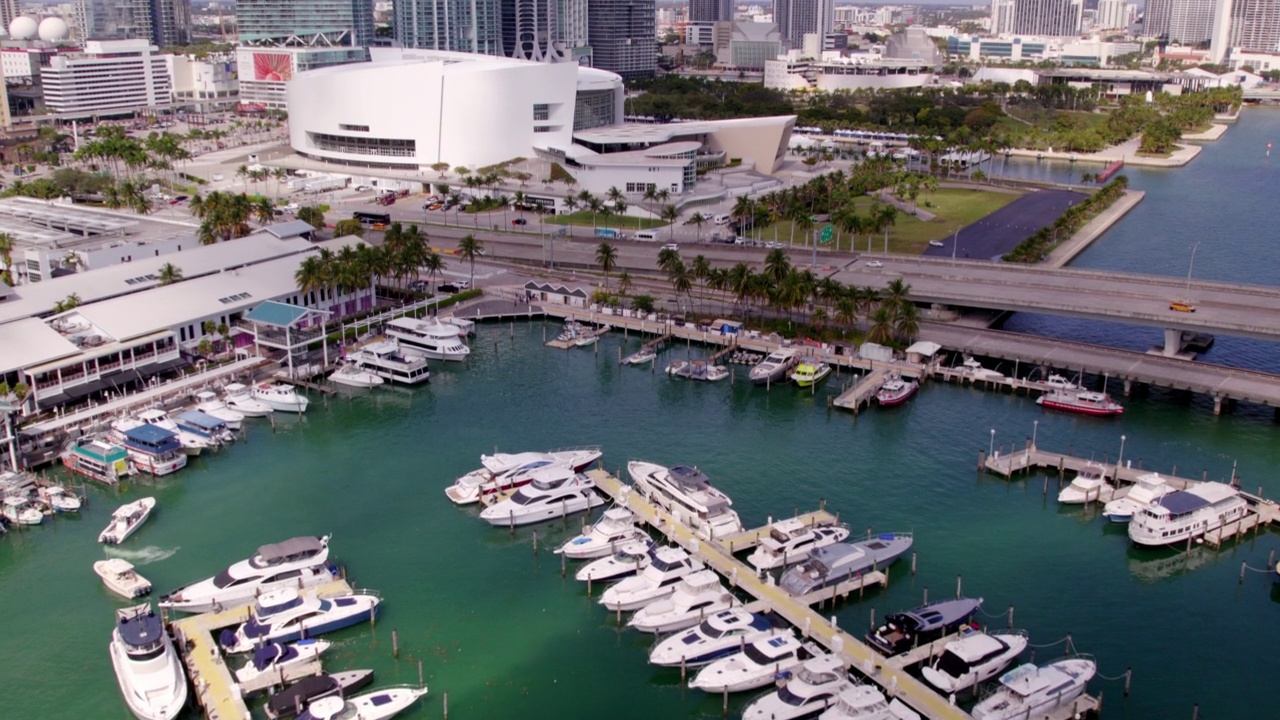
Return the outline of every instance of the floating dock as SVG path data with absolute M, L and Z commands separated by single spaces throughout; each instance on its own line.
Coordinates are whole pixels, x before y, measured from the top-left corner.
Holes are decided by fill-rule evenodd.
M 889 370 L 882 368 L 872 370 L 859 378 L 854 379 L 851 385 L 833 401 L 833 406 L 838 408 L 852 411 L 856 414 L 865 405 L 869 405 L 871 400 L 889 375 Z

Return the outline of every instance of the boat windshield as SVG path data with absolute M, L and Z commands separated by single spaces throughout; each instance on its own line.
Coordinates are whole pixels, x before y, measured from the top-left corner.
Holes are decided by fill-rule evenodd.
M 613 559 L 617 562 L 631 564 L 643 558 L 645 553 L 632 553 L 625 550 L 619 550 L 613 555 Z
M 517 505 L 524 506 L 544 499 L 544 496 L 540 495 L 528 495 L 522 489 L 516 492 L 510 499 L 511 502 Z
M 775 656 L 766 655 L 756 644 L 752 644 L 745 647 L 744 654 L 749 660 L 759 666 L 768 666 L 776 663 L 791 656 L 793 652 L 787 651 Z M 777 642 L 780 640 L 785 642 L 784 638 L 778 638 L 769 641 L 770 645 L 774 647 L 778 647 Z
M 651 567 L 658 571 L 665 572 L 685 566 L 685 557 L 669 562 L 664 560 L 660 557 L 655 557 L 651 563 Z
M 971 671 L 970 664 L 951 651 L 947 649 L 939 659 L 935 668 L 940 672 L 953 678 L 961 678 Z
M 803 666 L 797 671 L 797 678 L 801 681 L 813 686 L 817 686 L 836 682 L 840 679 L 837 673 L 829 671 L 815 671 Z
M 540 478 L 535 480 L 531 483 L 534 488 L 545 491 L 557 488 L 564 484 L 570 478 L 563 476 L 549 478 Z
M 806 705 L 819 703 L 831 696 L 831 693 L 819 693 L 809 696 L 801 696 L 796 694 L 791 690 L 789 685 L 783 685 L 777 692 L 779 700 L 785 704 L 794 707 L 798 707 Z

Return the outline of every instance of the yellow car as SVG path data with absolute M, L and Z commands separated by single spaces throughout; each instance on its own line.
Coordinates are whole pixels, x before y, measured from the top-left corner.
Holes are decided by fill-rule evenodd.
M 1182 312 L 1192 313 L 1196 311 L 1196 306 L 1191 304 L 1187 301 L 1177 300 L 1170 303 L 1170 309 L 1175 311 Z

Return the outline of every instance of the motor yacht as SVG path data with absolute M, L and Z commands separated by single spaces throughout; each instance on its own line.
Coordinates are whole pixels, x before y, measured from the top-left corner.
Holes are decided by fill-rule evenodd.
M 109 652 L 120 689 L 129 708 L 140 720 L 171 720 L 181 713 L 186 703 L 188 691 L 186 676 L 177 653 L 160 619 L 147 604 L 117 610 L 117 620 L 109 647 Z
M 658 642 L 650 651 L 649 663 L 657 666 L 676 667 L 683 665 L 690 668 L 702 667 L 724 657 L 740 652 L 747 643 L 752 643 L 759 639 L 794 633 L 781 618 L 775 618 L 763 613 L 752 613 L 739 607 L 711 614 L 695 627 L 675 634 Z
M 118 595 L 127 599 L 132 599 L 150 594 L 152 587 L 151 583 L 137 573 L 133 565 L 122 558 L 109 558 L 109 559 L 93 562 L 93 568 L 96 574 L 100 577 L 107 588 Z
M 968 688 L 976 688 L 982 683 L 1000 673 L 1026 649 L 1029 641 L 1025 632 L 1016 630 L 1001 630 L 986 632 L 974 630 L 962 633 L 961 637 L 948 643 L 942 654 L 929 665 L 923 667 L 920 671 L 927 682 L 944 694 L 958 693 Z
M 887 701 L 882 692 L 877 688 L 868 684 L 850 684 L 838 693 L 833 705 L 819 716 L 819 720 L 921 720 L 921 716 L 896 699 Z
M 733 607 L 737 600 L 722 584 L 718 575 L 713 570 L 705 569 L 687 575 L 678 583 L 670 596 L 650 603 L 639 609 L 628 621 L 627 626 L 642 632 L 658 634 L 674 632 L 697 625 L 710 615 Z
M 1088 682 L 1096 672 L 1096 664 L 1092 658 L 1081 656 L 1057 661 L 1043 666 L 1024 664 L 1004 674 L 1000 679 L 1000 688 L 975 706 L 971 713 L 975 720 L 1013 720 L 1026 717 L 1038 717 L 1055 708 L 1069 704 L 1083 693 Z
M 1137 545 L 1157 546 L 1181 543 L 1193 537 L 1201 537 L 1207 532 L 1219 529 L 1242 519 L 1248 511 L 1248 504 L 1235 487 L 1218 482 L 1203 482 L 1191 486 L 1186 490 L 1170 492 L 1135 513 L 1128 527 L 1129 538 Z
M 379 386 L 385 383 L 382 377 L 368 369 L 365 369 L 350 359 L 329 375 L 328 379 L 332 382 L 350 387 L 363 388 L 370 388 Z
M 313 637 L 368 621 L 375 615 L 381 600 L 374 594 L 352 594 L 321 598 L 314 590 L 305 590 L 301 593 L 289 587 L 261 594 L 256 600 L 248 620 L 234 630 L 224 629 L 218 640 L 227 653 L 247 652 L 260 644 L 271 642 L 290 642 L 306 637 Z
M 535 470 L 529 483 L 518 489 L 510 496 L 487 507 L 480 514 L 480 518 L 495 526 L 508 527 L 535 523 L 566 516 L 570 514 L 589 510 L 604 504 L 604 500 L 595 490 L 596 486 L 594 480 L 566 465 L 554 465 Z
M 689 555 L 684 549 L 676 547 L 659 547 L 652 552 L 650 564 L 633 577 L 626 578 L 611 586 L 600 596 L 599 603 L 612 611 L 630 611 L 637 610 L 652 602 L 670 596 L 683 578 L 703 568 L 702 563 Z
M 470 350 L 459 338 L 458 326 L 432 318 L 417 319 L 408 317 L 391 319 L 386 326 L 386 335 L 408 346 L 422 351 L 428 359 L 462 362 L 468 358 Z
M 799 518 L 791 518 L 770 523 L 768 534 L 762 536 L 759 543 L 747 560 L 752 566 L 765 571 L 781 568 L 806 560 L 814 549 L 844 541 L 850 534 L 849 527 L 842 525 L 807 525 Z
M 572 559 L 592 559 L 612 554 L 618 546 L 633 541 L 640 541 L 649 539 L 642 528 L 637 526 L 637 518 L 628 508 L 614 507 L 609 509 L 587 530 L 566 542 L 554 552 Z
M 252 658 L 234 672 L 235 680 L 241 684 L 247 684 L 264 676 L 287 679 L 292 671 L 309 666 L 332 646 L 328 641 L 317 639 L 304 639 L 294 643 L 288 644 L 273 642 L 262 645 L 255 649 Z
M 14 495 L 6 495 L 0 505 L 0 514 L 11 523 L 21 525 L 39 525 L 43 523 L 45 515 L 35 500 L 29 497 Z
M 74 473 L 90 479 L 112 485 L 116 484 L 123 478 L 131 475 L 134 471 L 128 452 L 123 446 L 99 438 L 86 436 L 70 442 L 60 456 L 63 466 Z
M 883 625 L 865 635 L 869 644 L 887 656 L 892 656 L 915 648 L 956 632 L 962 627 L 969 625 L 981 606 L 982 598 L 956 598 L 929 603 L 904 612 L 888 614 Z
M 240 430 L 246 415 L 239 411 L 231 408 L 213 392 L 209 390 L 202 390 L 195 395 L 197 409 L 223 421 L 229 429 L 236 431 Z
M 305 588 L 333 581 L 340 572 L 328 562 L 330 537 L 301 536 L 259 547 L 254 555 L 231 565 L 219 574 L 179 588 L 161 597 L 159 607 L 191 613 L 203 613 L 250 603 L 260 594 L 285 587 Z
M 79 511 L 83 505 L 81 499 L 63 486 L 55 484 L 41 487 L 38 492 L 39 499 L 46 504 L 56 513 L 74 513 Z
M 426 356 L 417 350 L 403 349 L 398 341 L 393 339 L 367 345 L 355 351 L 349 358 L 359 367 L 374 374 L 382 379 L 406 385 L 416 385 L 429 381 L 430 375 Z
M 232 410 L 241 414 L 245 417 L 264 417 L 270 415 L 273 411 L 272 406 L 261 400 L 254 397 L 252 390 L 248 386 L 238 383 L 231 383 L 224 387 L 225 400 L 228 407 Z
M 575 579 L 584 582 L 611 582 L 637 574 L 651 563 L 651 552 L 655 547 L 654 543 L 647 539 L 637 540 L 619 545 L 612 555 L 594 560 L 581 568 L 575 574 Z
M 172 417 L 181 433 L 189 433 L 206 441 L 210 446 L 215 448 L 231 443 L 234 439 L 234 435 L 229 427 L 223 420 L 199 410 L 185 410 L 177 413 Z
M 808 560 L 786 571 L 779 582 L 780 587 L 797 598 L 857 577 L 866 572 L 885 567 L 909 550 L 913 541 L 910 533 L 888 533 L 852 543 L 836 543 L 813 551 Z
M 315 701 L 299 716 L 299 720 L 386 720 L 408 708 L 421 697 L 427 694 L 427 688 L 400 687 L 379 690 L 345 699 L 337 697 L 327 697 Z
M 688 523 L 703 538 L 714 539 L 741 532 L 743 528 L 738 515 L 731 507 L 732 501 L 723 492 L 712 486 L 708 477 L 695 467 L 679 465 L 669 468 L 649 462 L 633 461 L 628 463 L 628 472 L 637 490 L 640 494 L 668 512 L 680 522 Z
M 843 659 L 833 654 L 823 654 L 805 661 L 775 690 L 756 699 L 745 708 L 742 715 L 743 720 L 795 720 L 814 716 L 836 703 L 840 692 L 853 684 L 845 668 Z
M 962 359 L 962 370 L 974 380 L 991 382 L 1003 380 L 1005 376 L 997 371 L 985 368 L 975 358 L 965 355 Z
M 805 388 L 816 386 L 828 377 L 831 372 L 831 366 L 814 358 L 805 358 L 796 366 L 791 375 L 791 379 L 798 387 Z
M 182 428 L 165 410 L 158 408 L 150 408 L 137 413 L 136 420 L 159 427 L 176 435 L 182 447 L 183 452 L 189 456 L 198 456 L 205 450 L 215 447 L 219 444 L 209 438 Z
M 274 382 L 257 384 L 251 391 L 252 397 L 268 406 L 275 412 L 284 412 L 301 414 L 305 412 L 309 405 L 309 400 L 306 396 L 301 394 L 292 386 L 284 383 Z
M 135 533 L 140 526 L 148 519 L 156 504 L 156 500 L 151 497 L 145 497 L 121 506 L 113 512 L 111 521 L 98 537 L 98 542 L 108 544 L 119 544 Z
M 444 491 L 450 500 L 457 504 L 470 504 L 480 501 L 482 497 L 525 485 L 533 479 L 532 471 L 554 464 L 565 464 L 580 473 L 601 457 L 602 453 L 600 446 L 585 446 L 544 452 L 498 453 L 491 455 L 481 455 L 481 467 L 458 478 Z
M 155 476 L 165 476 L 186 467 L 188 459 L 176 434 L 157 426 L 140 423 L 121 432 L 121 439 L 135 468 Z
M 329 674 L 322 674 L 305 677 L 270 697 L 265 706 L 265 714 L 272 720 L 280 720 L 298 715 L 314 701 L 327 697 L 343 697 L 370 684 L 374 678 L 374 671 L 370 669 L 361 669 Z
M 648 349 L 643 349 L 624 358 L 623 363 L 630 365 L 641 365 L 656 361 L 657 354 L 654 350 Z
M 1059 374 L 1050 374 L 1045 381 L 1045 384 L 1049 389 L 1057 391 L 1072 391 L 1081 389 L 1080 385 Z
M 915 394 L 919 387 L 919 383 L 915 380 L 904 380 L 898 373 L 893 373 L 881 386 L 875 395 L 878 405 L 886 407 L 894 406 L 905 402 Z
M 1036 402 L 1046 408 L 1099 416 L 1121 415 L 1124 410 L 1123 406 L 1113 401 L 1110 396 L 1105 393 L 1089 391 L 1054 391 L 1037 397 Z
M 1091 501 L 1100 502 L 1107 502 L 1112 498 L 1115 488 L 1107 482 L 1107 470 L 1102 465 L 1095 463 L 1090 463 L 1078 471 L 1072 482 L 1061 490 L 1058 496 L 1058 502 L 1062 504 L 1084 504 Z
M 741 652 L 720 659 L 702 668 L 689 684 L 690 689 L 699 689 L 709 693 L 738 692 L 761 688 L 773 683 L 780 673 L 792 670 L 811 658 L 824 654 L 815 643 L 801 641 L 790 633 L 759 639 L 745 645 Z
M 1158 500 L 1174 490 L 1158 473 L 1150 473 L 1139 476 L 1123 497 L 1113 499 L 1104 506 L 1103 516 L 1113 523 L 1128 523 L 1136 513 L 1144 507 Z
M 782 348 L 772 352 L 750 370 L 749 376 L 752 382 L 757 385 L 765 385 L 784 381 L 798 362 L 797 354 L 793 349 Z

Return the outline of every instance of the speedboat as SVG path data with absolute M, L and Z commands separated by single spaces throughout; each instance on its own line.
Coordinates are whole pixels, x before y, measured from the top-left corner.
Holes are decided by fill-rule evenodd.
M 865 635 L 869 644 L 887 656 L 892 656 L 931 642 L 958 631 L 961 627 L 969 624 L 981 606 L 982 599 L 956 598 L 926 604 L 904 612 L 888 614 L 883 625 Z
M 791 379 L 800 387 L 805 388 L 815 386 L 820 383 L 831 374 L 831 366 L 814 358 L 806 358 L 798 364 L 791 374 Z
M 962 357 L 962 364 L 963 372 L 971 376 L 974 380 L 985 381 L 999 381 L 1004 379 L 1003 375 L 997 371 L 985 368 L 976 360 L 972 357 L 967 355 Z
M 168 475 L 185 467 L 188 461 L 177 435 L 157 426 L 140 423 L 122 431 L 122 441 L 135 467 L 140 470 L 156 476 Z
M 177 653 L 160 619 L 147 604 L 117 610 L 117 620 L 109 647 L 109 652 L 121 691 L 130 710 L 141 720 L 171 720 L 181 713 L 186 703 L 188 691 L 186 676 Z
M 771 570 L 783 567 L 806 560 L 814 549 L 844 541 L 850 534 L 848 527 L 843 525 L 807 525 L 797 517 L 771 523 L 768 534 L 763 536 L 755 549 L 747 559 L 750 564 L 760 570 Z
M 1040 667 L 1033 664 L 1024 664 L 1000 676 L 1000 688 L 976 705 L 971 713 L 975 720 L 1013 720 L 1026 717 L 1037 717 L 1051 710 L 1069 704 L 1083 693 L 1088 682 L 1096 672 L 1096 664 L 1093 659 L 1081 656 L 1057 661 Z
M 725 366 L 709 364 L 707 360 L 700 359 L 685 363 L 670 373 L 675 376 L 686 379 L 705 381 L 719 381 L 729 376 L 729 371 Z
M 111 521 L 98 537 L 98 542 L 109 544 L 120 544 L 129 537 L 148 519 L 156 504 L 156 500 L 151 497 L 146 497 L 123 505 L 114 511 Z
M 887 566 L 910 549 L 913 539 L 910 533 L 888 533 L 852 543 L 839 543 L 815 550 L 805 562 L 785 572 L 779 582 L 780 586 L 794 597 L 802 597 L 821 589 L 855 578 L 866 572 Z
M 783 348 L 774 351 L 768 355 L 759 363 L 752 368 L 749 374 L 751 381 L 757 385 L 764 385 L 784 381 L 798 361 L 796 351 L 789 349 Z
M 1138 545 L 1157 546 L 1179 543 L 1241 520 L 1248 511 L 1248 504 L 1235 487 L 1217 482 L 1202 482 L 1191 486 L 1185 490 L 1170 492 L 1144 507 L 1134 515 L 1128 527 L 1129 539 Z
M 741 607 L 726 610 L 710 615 L 695 627 L 675 634 L 657 643 L 650 651 L 649 663 L 657 666 L 674 667 L 702 667 L 724 657 L 740 652 L 747 644 L 762 638 L 791 634 L 792 630 L 780 619 L 776 621 L 766 614 L 749 612 Z
M 459 328 L 455 325 L 432 318 L 419 319 L 408 317 L 403 317 L 389 320 L 386 327 L 386 335 L 422 352 L 429 359 L 462 362 L 469 358 L 470 350 L 459 338 Z
M 362 368 L 355 362 L 347 361 L 327 377 L 332 382 L 352 387 L 363 388 L 371 388 L 384 384 L 384 379 L 372 372 Z
M 612 555 L 594 560 L 578 570 L 575 575 L 576 580 L 584 582 L 610 582 L 636 574 L 649 565 L 651 561 L 651 553 L 655 543 L 647 539 L 637 540 L 619 545 Z
M 382 379 L 409 385 L 417 385 L 429 380 L 430 372 L 425 354 L 417 350 L 403 349 L 397 340 L 393 339 L 369 344 L 355 351 L 350 357 L 352 362 L 362 369 Z
M 532 471 L 533 478 L 530 483 L 516 490 L 512 495 L 489 506 L 480 513 L 480 518 L 495 526 L 505 527 L 535 523 L 566 516 L 573 513 L 589 510 L 604 504 L 604 500 L 595 490 L 596 486 L 594 480 L 566 465 L 555 465 Z
M 311 703 L 326 697 L 343 697 L 370 684 L 374 678 L 374 671 L 370 668 L 336 673 L 307 676 L 290 685 L 283 690 L 270 697 L 265 706 L 265 715 L 273 720 L 279 720 L 300 714 Z
M 834 704 L 819 716 L 819 720 L 920 720 L 920 715 L 909 708 L 897 699 L 888 701 L 879 689 L 868 684 L 850 684 L 837 693 Z
M 152 584 L 137 573 L 132 564 L 121 558 L 111 558 L 94 562 L 93 569 L 109 590 L 127 599 L 132 599 L 149 594 L 152 590 Z
M 983 632 L 974 630 L 962 633 L 959 639 L 947 643 L 943 652 L 933 663 L 922 668 L 921 673 L 927 682 L 944 694 L 957 693 L 968 688 L 973 688 L 1000 673 L 1024 651 L 1028 644 L 1026 632 L 1012 630 Z
M 803 642 L 790 634 L 782 634 L 771 637 L 758 639 L 746 645 L 742 651 L 716 661 L 702 668 L 689 684 L 690 689 L 699 689 L 709 693 L 738 692 L 764 687 L 772 683 L 779 674 L 794 669 L 807 660 L 823 654 L 816 644 Z
M 128 452 L 123 446 L 93 437 L 82 437 L 70 443 L 60 455 L 62 465 L 72 472 L 96 481 L 113 485 L 134 472 Z
M 848 675 L 842 658 L 833 654 L 824 654 L 810 659 L 801 664 L 779 688 L 758 698 L 746 707 L 742 715 L 743 720 L 794 720 L 813 716 L 835 704 L 840 692 L 853 684 Z
M 175 420 L 169 417 L 167 412 L 159 408 L 150 408 L 137 413 L 136 420 L 146 424 L 157 426 L 176 435 L 182 447 L 183 452 L 190 456 L 198 456 L 206 449 L 214 447 L 218 444 L 208 438 L 181 428 Z M 130 422 L 126 418 L 125 423 Z
M 633 365 L 642 365 L 656 360 L 657 353 L 653 350 L 649 349 L 643 349 L 626 357 L 623 361 L 624 364 Z
M 14 495 L 8 495 L 3 498 L 3 503 L 0 509 L 0 514 L 11 523 L 22 525 L 37 525 L 42 524 L 45 516 L 33 498 Z
M 259 399 L 255 398 L 250 388 L 240 383 L 232 383 L 225 386 L 224 390 L 227 406 L 232 410 L 241 414 L 245 417 L 264 417 L 270 415 L 273 411 L 272 406 Z
M 628 463 L 628 473 L 640 494 L 668 512 L 678 521 L 689 524 L 701 536 L 712 540 L 740 532 L 743 528 L 739 516 L 731 509 L 732 501 L 724 493 L 712 486 L 708 477 L 695 467 L 681 465 L 669 468 L 649 462 L 633 461 Z
M 82 503 L 79 497 L 60 485 L 51 485 L 40 488 L 39 493 L 39 498 L 57 513 L 72 513 L 77 512 L 81 509 Z
M 554 464 L 566 464 L 576 472 L 581 472 L 601 457 L 602 453 L 600 446 L 587 446 L 543 452 L 497 453 L 490 455 L 481 455 L 481 467 L 458 478 L 445 491 L 450 500 L 457 504 L 470 504 L 480 501 L 482 497 L 525 485 L 533 479 L 532 471 Z
M 681 373 L 686 372 L 690 364 L 690 362 L 686 360 L 674 360 L 666 365 L 664 372 L 669 375 L 674 376 L 680 376 Z
M 1124 496 L 1108 501 L 1104 507 L 1103 516 L 1113 523 L 1126 523 L 1130 522 L 1134 514 L 1146 506 L 1158 500 L 1174 490 L 1158 473 L 1150 473 L 1139 476 Z
M 322 598 L 312 589 L 301 593 L 291 587 L 265 593 L 257 598 L 248 620 L 235 630 L 227 629 L 222 631 L 218 641 L 227 653 L 247 652 L 259 644 L 270 642 L 290 642 L 331 632 L 371 620 L 381 601 L 378 596 L 369 594 L 353 594 Z
M 379 690 L 345 699 L 337 697 L 327 697 L 312 702 L 309 708 L 298 716 L 300 720 L 385 720 L 408 708 L 421 697 L 427 694 L 427 688 L 398 687 Z
M 637 610 L 652 602 L 670 596 L 683 578 L 703 568 L 702 563 L 689 555 L 684 549 L 676 547 L 660 547 L 653 551 L 650 564 L 633 577 L 626 578 L 608 588 L 600 597 L 599 602 L 611 611 L 630 611 Z
M 259 547 L 257 553 L 248 559 L 236 562 L 217 575 L 179 588 L 161 597 L 159 607 L 191 613 L 203 613 L 250 603 L 260 594 L 285 587 L 304 588 L 330 582 L 340 573 L 328 563 L 330 537 L 301 536 Z
M 885 407 L 901 404 L 914 395 L 918 389 L 919 383 L 915 380 L 904 380 L 898 373 L 893 373 L 881 386 L 875 396 L 878 404 Z
M 1058 502 L 1062 504 L 1084 504 L 1090 501 L 1106 501 L 1111 499 L 1114 489 L 1107 481 L 1106 469 L 1101 465 L 1094 463 L 1089 463 L 1079 471 L 1070 484 L 1062 489 L 1058 496 Z
M 202 390 L 196 394 L 196 409 L 223 421 L 229 429 L 236 431 L 241 429 L 246 414 L 231 408 L 213 392 L 209 390 Z
M 585 532 L 569 540 L 554 552 L 572 559 L 588 559 L 602 557 L 613 553 L 617 546 L 636 540 L 648 540 L 644 530 L 636 526 L 637 517 L 628 509 L 617 506 L 609 509 Z
M 285 412 L 303 414 L 307 409 L 310 401 L 305 395 L 299 394 L 293 386 L 284 383 L 272 382 L 258 384 L 252 388 L 251 392 L 253 397 L 277 412 Z
M 1124 409 L 1122 405 L 1113 401 L 1110 396 L 1105 393 L 1089 391 L 1054 391 L 1037 397 L 1036 402 L 1046 408 L 1099 416 L 1119 415 L 1123 413 Z
M 230 428 L 225 421 L 199 410 L 184 410 L 175 414 L 173 420 L 181 433 L 189 433 L 206 441 L 210 447 L 216 447 L 228 444 L 234 440 L 234 436 Z
M 676 586 L 674 591 L 669 597 L 652 602 L 639 609 L 630 619 L 627 625 L 641 632 L 659 634 L 677 631 L 697 625 L 710 615 L 733 607 L 736 600 L 732 594 L 724 588 L 718 575 L 712 570 L 700 570 L 684 577 Z
M 273 642 L 260 646 L 255 650 L 251 659 L 233 673 L 239 684 L 246 684 L 265 675 L 273 676 L 277 679 L 288 679 L 292 671 L 310 666 L 312 662 L 331 647 L 331 643 L 317 639 L 303 639 L 296 643 L 286 644 Z

